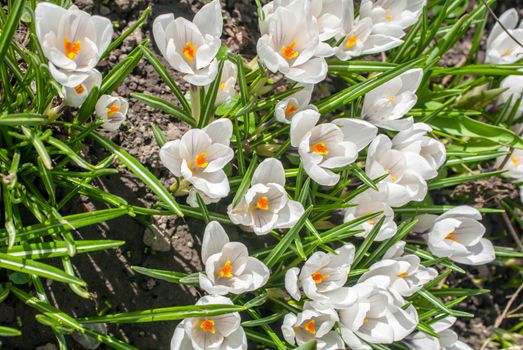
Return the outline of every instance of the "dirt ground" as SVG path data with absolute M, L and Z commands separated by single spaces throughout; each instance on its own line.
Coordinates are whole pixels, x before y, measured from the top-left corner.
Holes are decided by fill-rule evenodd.
M 109 251 L 79 255 L 73 259 L 79 276 L 88 282 L 93 299 L 86 301 L 72 293 L 66 285 L 51 282 L 46 287 L 53 302 L 63 310 L 76 317 L 90 316 L 107 310 L 111 313 L 180 305 L 193 304 L 199 293 L 196 289 L 171 284 L 135 274 L 129 266 L 140 266 L 188 272 L 201 271 L 199 248 L 203 230 L 202 224 L 174 217 L 164 218 L 155 218 L 153 223 L 163 235 L 163 239 L 155 242 L 155 251 L 143 243 L 147 227 L 141 220 L 124 217 L 99 226 L 81 230 L 77 234 L 77 239 L 114 239 L 127 241 L 123 247 Z M 141 104 L 129 96 L 131 92 L 147 92 L 176 102 L 154 70 L 146 61 L 142 61 L 116 93 L 129 99 L 130 105 L 127 122 L 119 132 L 108 135 L 145 165 L 165 184 L 170 185 L 173 179 L 159 161 L 158 148 L 151 130 L 151 123 L 158 125 L 171 140 L 180 137 L 188 127 L 170 116 Z M 152 38 L 151 29 L 153 19 L 159 14 L 173 12 L 178 16 L 191 18 L 204 2 L 200 0 L 179 1 L 167 0 L 75 0 L 75 4 L 88 12 L 109 17 L 118 27 L 117 34 L 133 23 L 147 6 L 153 7 L 148 22 L 99 66 L 104 73 L 126 56 L 143 38 Z M 22 323 L 21 328 L 25 336 L 2 339 L 2 349 L 27 349 L 54 350 L 54 336 L 50 329 L 37 323 L 33 311 L 10 296 L 7 303 L 0 304 L 0 324 L 16 324 L 19 319 Z M 256 8 L 253 0 L 227 0 L 224 7 L 225 15 L 224 40 L 228 47 L 249 57 L 255 55 L 255 46 L 258 33 L 257 29 Z M 161 322 L 148 324 L 108 326 L 110 333 L 140 349 L 167 349 L 177 322 Z M 499 295 L 472 298 L 462 309 L 476 311 L 479 315 L 468 322 L 460 322 L 457 326 L 463 330 L 464 339 L 476 350 L 489 333 L 488 328 L 496 313 L 495 300 L 501 300 L 501 306 L 506 295 L 502 289 L 493 288 Z M 135 204 L 149 207 L 157 200 L 131 175 L 123 171 L 121 177 L 115 176 L 104 178 L 97 184 Z M 101 210 L 101 204 L 78 201 L 67 210 L 72 214 L 85 210 L 85 206 Z M 452 65 L 467 53 L 465 42 L 451 53 L 446 64 Z M 97 154 L 103 151 L 92 145 L 86 145 L 85 153 Z M 499 273 L 492 270 L 478 270 L 478 275 Z M 70 349 L 83 349 L 77 343 L 70 341 Z M 466 285 L 475 283 L 472 278 L 464 278 L 462 282 Z M 523 1 L 516 1 L 516 5 L 521 6 Z M 508 2 L 503 2 L 503 7 L 509 7 Z M 107 349 L 103 345 L 98 349 Z M 179 76 L 172 71 L 173 76 Z

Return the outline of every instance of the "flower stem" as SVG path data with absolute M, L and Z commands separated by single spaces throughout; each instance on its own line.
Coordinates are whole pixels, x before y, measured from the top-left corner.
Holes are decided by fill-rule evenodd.
M 190 88 L 190 92 L 192 116 L 194 120 L 198 123 L 200 118 L 200 111 L 201 107 L 200 100 L 200 87 L 191 84 Z

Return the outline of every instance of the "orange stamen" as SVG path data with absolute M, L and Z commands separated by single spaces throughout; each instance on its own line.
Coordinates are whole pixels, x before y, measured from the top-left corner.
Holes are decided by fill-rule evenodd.
M 512 158 L 511 156 L 511 160 L 514 166 L 518 166 L 519 164 L 519 159 L 517 157 L 513 156 Z
M 316 153 L 320 155 L 327 155 L 329 154 L 329 150 L 324 142 L 319 142 L 313 145 L 312 144 L 311 150 Z
M 398 277 L 403 278 L 405 278 L 409 276 L 408 272 L 404 272 L 400 274 L 399 273 Z
M 107 113 L 109 117 L 112 117 L 114 114 L 115 113 L 121 110 L 121 107 L 116 105 L 111 105 L 111 106 L 107 108 Z
M 84 86 L 81 84 L 79 85 L 78 85 L 73 89 L 75 90 L 77 94 L 82 94 L 85 90 Z
M 200 168 L 206 168 L 208 164 L 206 157 L 207 153 L 205 152 L 203 152 L 195 156 L 195 165 Z
M 206 320 L 202 322 L 201 321 L 200 327 L 202 330 L 206 332 L 210 332 L 211 334 L 215 334 L 215 322 L 212 320 Z
M 346 43 L 346 47 L 349 48 L 350 48 L 356 45 L 358 41 L 358 40 L 355 35 L 356 34 L 351 34 L 351 35 Z
M 445 238 L 446 239 L 447 239 L 451 240 L 455 242 L 459 242 L 457 238 L 454 235 L 456 232 L 455 228 L 454 230 L 447 234 Z
M 197 49 L 198 48 L 189 41 L 187 41 L 184 48 L 183 49 L 183 53 L 186 58 L 190 61 L 192 62 L 194 60 L 196 53 Z
M 269 204 L 268 197 L 264 196 L 261 196 L 258 200 L 256 205 L 258 209 L 265 210 L 265 211 L 269 209 Z
M 305 330 L 314 335 L 316 334 L 316 331 L 314 327 L 315 321 L 316 320 L 311 320 L 305 324 L 304 327 Z
M 65 38 L 64 39 L 64 48 L 65 54 L 69 59 L 73 60 L 79 53 L 81 47 L 81 43 L 79 40 L 75 42 L 74 43 Z
M 296 41 L 292 41 L 290 45 L 286 46 L 282 46 L 281 51 L 282 54 L 284 58 L 285 58 L 288 60 L 296 58 L 299 54 L 300 53 L 294 50 L 294 49 L 297 44 L 297 42 Z
M 317 271 L 312 274 L 312 276 L 311 276 L 315 283 L 315 284 L 319 284 L 323 282 L 326 278 L 330 277 L 330 275 L 328 274 L 321 274 L 321 273 Z
M 221 277 L 225 278 L 229 278 L 233 277 L 231 261 L 229 260 L 227 260 L 225 264 L 222 267 L 219 272 Z
M 288 104 L 284 112 L 286 117 L 287 116 L 294 114 L 297 111 L 298 107 L 296 104 L 292 103 L 291 103 L 289 104 Z

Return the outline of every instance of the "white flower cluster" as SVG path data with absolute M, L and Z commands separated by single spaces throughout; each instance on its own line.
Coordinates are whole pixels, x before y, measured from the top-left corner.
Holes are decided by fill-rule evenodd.
M 48 2 L 42 2 L 37 5 L 35 12 L 35 25 L 36 33 L 44 54 L 48 60 L 49 71 L 54 79 L 61 85 L 65 104 L 72 107 L 79 107 L 84 103 L 93 87 L 101 88 L 102 80 L 102 74 L 95 68 L 111 41 L 113 33 L 112 25 L 108 18 L 97 16 L 92 16 L 74 6 L 66 9 Z M 116 131 L 125 120 L 128 109 L 128 101 L 120 96 L 101 95 L 97 103 L 95 109 L 97 115 L 103 122 L 102 127 L 109 131 Z
M 274 119 L 290 126 L 289 142 L 298 154 L 305 173 L 320 186 L 336 186 L 342 178 L 340 174 L 358 160 L 359 153 L 366 149 L 365 174 L 372 179 L 381 178 L 376 190 L 369 189 L 352 198 L 343 219 L 348 222 L 373 214 L 379 215 L 356 226 L 357 237 L 366 238 L 381 221 L 381 226 L 374 240 L 383 241 L 395 238 L 397 231 L 393 208 L 424 200 L 428 190 L 427 181 L 437 177 L 439 168 L 446 162 L 445 145 L 430 136 L 432 128 L 405 117 L 417 103 L 417 91 L 423 80 L 423 69 L 410 69 L 364 95 L 361 118 L 337 118 L 324 122 L 318 110 L 311 102 L 314 85 L 325 79 L 328 70 L 325 58 L 335 56 L 341 60 L 384 52 L 401 44 L 406 29 L 417 22 L 426 0 L 363 0 L 356 17 L 352 0 L 275 0 L 264 6 L 257 49 L 259 59 L 269 71 L 282 73 L 285 77 L 298 83 L 299 91 L 277 103 L 274 110 Z M 423 266 L 418 255 L 404 254 L 405 242 L 399 241 L 393 245 L 354 282 L 348 281 L 357 248 L 350 242 L 331 252 L 315 251 L 300 268 L 292 267 L 285 273 L 285 289 L 291 298 L 304 302 L 301 312 L 286 314 L 281 329 L 285 340 L 292 345 L 301 345 L 316 338 L 318 349 L 372 349 L 371 344 L 389 344 L 400 340 L 411 349 L 468 349 L 449 328 L 456 320 L 449 317 L 430 324 L 440 338 L 415 331 L 419 321 L 416 308 L 404 299 L 412 296 L 438 275 L 437 269 Z M 102 75 L 94 68 L 109 45 L 113 31 L 110 22 L 102 17 L 89 15 L 73 6 L 67 10 L 48 3 L 40 3 L 36 9 L 36 31 L 52 75 L 63 87 L 65 104 L 80 107 L 94 86 L 101 87 Z M 236 94 L 236 65 L 226 60 L 221 76 L 217 78 L 223 19 L 219 0 L 213 0 L 199 11 L 191 21 L 169 14 L 157 16 L 153 24 L 153 35 L 159 50 L 170 65 L 192 85 L 206 88 L 218 78 L 219 84 L 216 105 L 229 100 Z M 167 142 L 160 150 L 161 161 L 179 181 L 178 192 L 188 195 L 187 204 L 198 208 L 199 197 L 207 204 L 219 202 L 230 195 L 230 186 L 226 168 L 235 155 L 230 143 L 234 130 L 231 120 L 222 117 L 203 127 L 188 130 L 180 139 Z M 226 297 L 255 291 L 265 286 L 271 271 L 262 261 L 250 256 L 245 244 L 231 241 L 221 225 L 213 220 L 205 228 L 201 256 L 206 270 L 199 275 L 199 287 L 210 295 L 201 298 L 195 305 L 233 305 L 232 300 Z M 257 235 L 268 235 L 272 230 L 292 228 L 305 212 L 302 204 L 289 198 L 286 188 L 286 172 L 280 159 L 267 158 L 256 167 L 245 192 L 236 205 L 229 204 L 227 213 L 232 223 Z M 485 230 L 478 210 L 461 205 L 441 215 L 422 215 L 413 231 L 423 235 L 429 250 L 434 256 L 469 265 L 486 264 L 495 258 L 493 244 L 483 237 Z M 223 315 L 185 319 L 176 327 L 170 349 L 227 350 L 247 349 L 246 335 L 238 312 Z M 500 27 L 494 27 L 488 42 L 487 63 L 513 63 L 523 51 Z M 102 95 L 96 105 L 96 112 L 107 130 L 116 130 L 125 119 L 129 103 L 124 98 Z M 514 153 L 506 166 L 514 178 L 523 179 L 523 153 Z M 500 18 L 515 37 L 523 39 L 523 29 L 516 29 L 518 18 L 515 10 L 510 10 Z M 517 87 L 519 96 L 523 88 L 521 82 Z

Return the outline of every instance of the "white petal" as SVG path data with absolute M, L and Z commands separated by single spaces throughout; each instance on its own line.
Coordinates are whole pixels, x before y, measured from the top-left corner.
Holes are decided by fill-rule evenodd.
M 299 289 L 298 280 L 298 275 L 300 271 L 299 268 L 295 267 L 288 270 L 285 275 L 285 288 L 291 297 L 298 301 L 301 299 L 301 294 Z
M 197 25 L 202 34 L 208 34 L 213 36 L 217 38 L 221 38 L 223 27 L 223 19 L 219 0 L 214 0 L 207 4 L 200 9 L 193 18 L 193 22 Z
M 267 158 L 259 164 L 254 173 L 252 178 L 251 185 L 260 184 L 265 184 L 274 183 L 284 187 L 285 183 L 285 174 L 282 162 L 274 158 Z
M 230 241 L 227 234 L 219 222 L 215 221 L 211 221 L 206 227 L 205 230 L 202 245 L 202 261 L 205 262 L 212 255 L 220 252 L 223 246 Z

